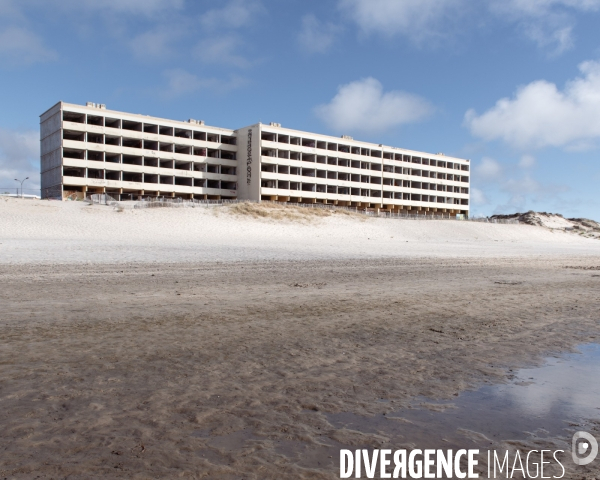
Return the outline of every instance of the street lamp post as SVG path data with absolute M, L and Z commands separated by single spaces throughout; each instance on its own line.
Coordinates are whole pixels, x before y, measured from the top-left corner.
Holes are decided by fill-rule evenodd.
M 23 198 L 23 185 L 24 181 L 25 181 L 30 178 L 28 177 L 27 177 L 21 181 L 17 179 L 15 179 L 15 181 L 20 182 L 21 186 L 21 198 Z M 17 198 L 18 196 L 18 191 L 17 193 Z

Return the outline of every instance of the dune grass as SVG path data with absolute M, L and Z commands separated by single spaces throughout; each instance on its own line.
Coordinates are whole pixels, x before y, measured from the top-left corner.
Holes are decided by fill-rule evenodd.
M 225 212 L 235 215 L 278 220 L 301 221 L 310 221 L 333 216 L 350 217 L 358 218 L 364 221 L 367 217 L 358 213 L 343 209 L 339 209 L 300 207 L 299 206 L 273 203 L 257 203 L 245 202 L 230 205 L 223 207 Z

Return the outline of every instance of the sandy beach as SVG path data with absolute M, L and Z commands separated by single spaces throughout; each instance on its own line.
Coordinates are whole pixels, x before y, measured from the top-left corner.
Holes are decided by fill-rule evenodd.
M 334 426 L 327 415 L 346 412 L 368 416 L 393 412 L 421 398 L 447 400 L 478 385 L 509 381 L 511 371 L 600 338 L 600 242 L 564 231 L 526 225 L 498 225 L 469 222 L 374 219 L 342 214 L 296 218 L 258 218 L 215 209 L 164 209 L 117 211 L 109 207 L 36 201 L 0 200 L 0 363 L 1 439 L 0 474 L 1 478 L 222 478 L 226 479 L 339 478 L 336 456 L 341 448 L 410 444 L 410 438 L 392 438 L 383 432 L 363 432 Z M 592 465 L 578 469 L 576 478 L 592 478 L 600 473 Z
M 486 224 L 445 220 L 416 221 L 383 219 L 340 213 L 287 209 L 285 215 L 278 211 L 269 211 L 266 217 L 236 214 L 230 207 L 208 207 L 177 209 L 119 209 L 80 202 L 56 202 L 0 198 L 0 257 L 3 263 L 111 263 L 128 262 L 165 263 L 340 259 L 438 257 L 470 257 L 474 258 L 493 257 L 553 255 L 600 255 L 600 241 L 565 232 L 561 229 L 541 228 L 529 225 Z

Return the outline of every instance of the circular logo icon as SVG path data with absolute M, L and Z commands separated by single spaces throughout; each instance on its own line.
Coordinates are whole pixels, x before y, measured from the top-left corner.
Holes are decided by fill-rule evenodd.
M 575 464 L 581 466 L 589 464 L 595 459 L 598 454 L 598 444 L 595 438 L 591 434 L 581 431 L 575 433 L 572 440 L 572 457 Z

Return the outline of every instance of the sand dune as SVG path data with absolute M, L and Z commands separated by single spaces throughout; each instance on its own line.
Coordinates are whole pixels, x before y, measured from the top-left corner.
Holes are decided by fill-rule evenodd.
M 581 237 L 564 231 L 528 225 L 489 224 L 446 220 L 438 221 L 383 219 L 344 214 L 287 216 L 269 215 L 265 217 L 238 214 L 229 207 L 125 210 L 120 212 L 112 207 L 85 204 L 80 202 L 55 202 L 4 198 L 0 200 L 0 262 L 9 263 L 135 262 L 246 261 L 359 258 L 404 257 L 487 257 L 554 254 L 567 255 L 600 254 L 600 241 Z

